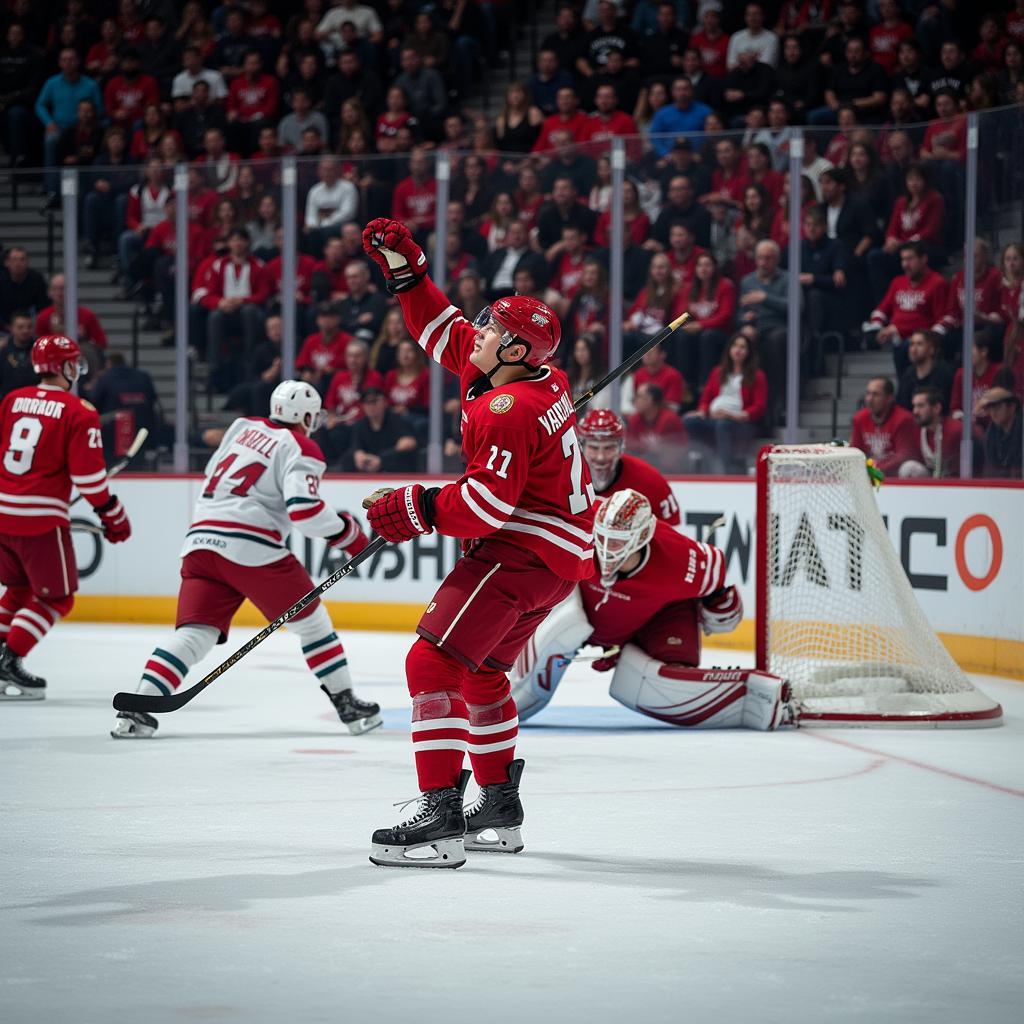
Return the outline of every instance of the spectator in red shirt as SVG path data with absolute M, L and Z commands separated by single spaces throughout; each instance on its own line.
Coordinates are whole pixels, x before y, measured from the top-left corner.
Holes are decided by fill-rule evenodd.
M 916 426 L 912 415 L 895 402 L 895 388 L 891 378 L 878 377 L 869 380 L 864 397 L 864 407 L 853 415 L 850 445 L 861 450 L 883 473 L 890 474 L 897 473 L 904 461 L 912 456 L 917 443 Z
M 283 261 L 281 254 L 275 256 L 266 263 L 266 272 L 271 291 L 271 309 L 278 310 L 282 307 L 285 291 L 293 294 L 296 307 L 296 322 L 298 330 L 303 330 L 314 321 L 312 302 L 312 282 L 317 262 L 301 250 L 296 253 L 295 279 L 291 287 L 283 290 L 281 286 Z M 278 226 L 275 232 L 275 247 L 278 253 L 282 252 L 284 241 L 283 227 Z
M 669 247 L 667 253 L 672 269 L 673 276 L 679 289 L 686 293 L 693 278 L 697 259 L 705 250 L 695 244 L 695 235 L 690 223 L 679 222 L 672 225 L 669 230 Z
M 642 457 L 664 472 L 677 471 L 681 468 L 685 452 L 686 434 L 682 419 L 665 406 L 663 392 L 657 385 L 648 383 L 637 388 L 634 401 L 636 411 L 627 420 L 627 442 L 630 451 Z
M 657 345 L 645 353 L 634 375 L 634 387 L 638 388 L 649 383 L 657 385 L 662 391 L 666 407 L 677 414 L 682 410 L 688 386 L 681 373 L 667 362 L 667 354 L 663 345 Z
M 683 340 L 676 343 L 681 349 L 680 367 L 686 379 L 693 382 L 706 381 L 721 358 L 729 333 L 732 329 L 736 310 L 736 287 L 732 280 L 722 274 L 718 262 L 711 253 L 704 252 L 697 257 L 694 274 L 689 289 L 680 305 L 682 309 L 688 309 L 691 317 L 683 326 Z
M 149 232 L 139 261 L 140 277 L 144 283 L 142 294 L 149 316 L 144 328 L 156 330 L 174 325 L 175 309 L 175 273 L 177 240 L 176 199 L 170 195 L 165 204 L 165 218 Z M 205 253 L 206 232 L 200 225 L 190 220 L 187 225 L 188 279 L 192 279 Z M 165 336 L 165 342 L 173 342 L 173 333 Z M 161 299 L 159 306 L 154 307 L 156 295 Z
M 418 148 L 412 151 L 409 160 L 409 175 L 395 186 L 392 199 L 392 218 L 403 222 L 415 236 L 424 240 L 427 233 L 434 229 L 436 217 L 436 187 L 432 173 L 431 158 L 425 150 Z
M 369 346 L 360 339 L 351 339 L 345 351 L 345 368 L 337 371 L 331 378 L 325 395 L 324 406 L 326 417 L 325 428 L 314 436 L 319 441 L 330 464 L 341 458 L 350 446 L 351 426 L 364 416 L 361 401 L 363 392 L 372 388 L 384 392 L 384 380 L 377 371 L 369 368 Z
M 941 275 L 929 268 L 927 253 L 922 242 L 904 242 L 899 251 L 902 274 L 893 278 L 882 300 L 870 316 L 871 329 L 878 329 L 877 340 L 879 344 L 892 344 L 897 375 L 902 375 L 910 363 L 907 352 L 910 336 L 917 331 L 930 331 L 931 325 L 937 322 L 945 312 L 947 301 L 947 285 Z
M 972 57 L 976 64 L 981 65 L 985 70 L 996 73 L 1002 70 L 1004 52 L 1008 41 L 1003 35 L 997 18 L 992 15 L 986 15 L 982 20 L 979 26 L 979 43 L 972 53 Z
M 396 366 L 384 374 L 384 391 L 391 408 L 407 417 L 412 423 L 418 436 L 425 435 L 429 411 L 430 389 L 430 376 L 423 351 L 412 339 L 403 339 L 398 345 L 396 355 Z
M 632 116 L 618 109 L 619 99 L 615 86 L 604 84 L 597 88 L 594 98 L 595 111 L 589 116 L 586 141 L 593 143 L 607 143 L 616 136 L 635 136 L 640 133 Z M 635 143 L 626 148 L 631 149 L 637 147 Z
M 607 272 L 604 264 L 594 258 L 589 258 L 584 261 L 579 287 L 573 297 L 563 318 L 563 333 L 568 337 L 576 337 L 586 334 L 602 341 L 602 355 L 607 355 L 607 342 L 609 303 Z
M 128 130 L 133 130 L 141 121 L 144 109 L 151 104 L 160 104 L 160 90 L 156 79 L 150 75 L 142 72 L 139 52 L 133 45 L 122 50 L 120 61 L 120 73 L 111 78 L 104 87 L 103 98 L 105 111 L 112 121 Z
M 682 292 L 673 275 L 671 262 L 665 253 L 656 253 L 650 260 L 647 281 L 628 310 L 623 327 L 623 343 L 626 354 L 630 354 L 638 348 L 649 338 L 664 328 L 667 324 L 680 315 L 685 305 Z
M 305 338 L 296 359 L 295 368 L 303 380 L 312 384 L 323 394 L 329 381 L 345 364 L 345 355 L 349 345 L 354 339 L 352 335 L 340 330 L 340 311 L 335 303 L 325 301 L 316 310 L 316 325 L 318 330 Z
M 726 202 L 736 207 L 742 206 L 743 195 L 748 183 L 746 167 L 737 144 L 731 139 L 721 139 L 715 145 L 715 156 L 717 167 L 712 174 L 712 186 L 711 191 L 701 196 L 700 201 L 706 204 L 718 201 Z
M 279 98 L 279 88 L 275 76 L 264 73 L 262 59 L 258 50 L 253 49 L 246 53 L 243 63 L 243 73 L 231 81 L 227 103 L 228 128 L 235 149 L 247 156 L 255 150 L 260 129 L 272 123 L 277 113 Z
M 995 345 L 1002 336 L 1006 327 L 1002 312 L 1002 276 L 991 260 L 991 247 L 982 239 L 976 239 L 974 245 L 975 273 L 974 285 L 975 319 L 974 326 L 990 337 Z M 948 287 L 947 308 L 942 318 L 932 326 L 932 330 L 941 337 L 944 357 L 952 362 L 962 349 L 965 293 L 963 268 L 954 275 Z
M 554 254 L 552 261 L 553 270 L 549 280 L 545 301 L 561 318 L 566 315 L 571 301 L 580 287 L 586 253 L 586 235 L 581 228 L 573 224 L 567 224 L 562 227 L 560 243 L 552 247 Z
M 585 142 L 589 136 L 590 120 L 586 114 L 579 110 L 579 98 L 574 88 L 568 85 L 559 88 L 556 94 L 556 112 L 545 119 L 542 123 L 540 133 L 532 148 L 532 152 L 537 153 L 545 152 L 553 147 L 551 136 L 553 132 L 568 131 L 575 142 Z
M 107 347 L 107 336 L 98 318 L 92 310 L 80 304 L 77 308 L 77 318 L 78 324 L 76 338 L 90 362 L 90 370 L 94 371 L 103 365 L 103 352 Z M 36 318 L 35 325 L 36 336 L 65 333 L 64 315 L 65 311 L 65 279 L 63 274 L 55 274 L 51 279 L 48 292 L 52 304 L 40 310 Z
M 972 435 L 981 443 L 984 439 L 984 435 L 990 423 L 987 413 L 979 408 L 980 401 L 984 395 L 995 383 L 995 377 L 1002 367 L 1002 363 L 992 360 L 993 340 L 983 331 L 977 331 L 974 336 L 972 347 L 972 397 L 970 409 L 974 411 L 965 415 L 963 403 L 963 367 L 958 367 L 954 375 L 950 403 L 950 415 L 961 420 L 968 419 L 972 425 Z
M 897 0 L 879 0 L 878 11 L 882 22 L 869 30 L 869 47 L 871 58 L 883 69 L 887 76 L 891 76 L 895 73 L 898 63 L 898 52 L 900 43 L 914 38 L 913 28 L 904 20 Z
M 649 218 L 640 205 L 639 193 L 634 182 L 628 178 L 623 181 L 623 213 L 625 246 L 642 246 L 649 236 L 651 226 Z M 607 210 L 600 214 L 595 229 L 594 237 L 596 245 L 603 248 L 609 248 L 611 236 L 611 211 Z
M 729 36 L 721 30 L 721 10 L 713 4 L 708 4 L 703 7 L 701 19 L 701 29 L 693 34 L 689 44 L 698 51 L 704 72 L 712 78 L 723 79 L 727 72 L 727 56 Z
M 959 478 L 960 448 L 963 426 L 960 420 L 944 415 L 943 394 L 935 387 L 919 387 L 914 391 L 912 399 L 912 415 L 919 429 L 914 453 L 899 469 L 899 478 Z
M 697 409 L 685 418 L 686 429 L 713 463 L 713 471 L 724 473 L 746 473 L 750 444 L 767 411 L 768 387 L 766 375 L 758 368 L 758 355 L 750 337 L 742 331 L 733 335 L 723 353 L 720 364 L 712 369 L 701 395 Z
M 920 243 L 934 267 L 945 264 L 945 253 L 942 247 L 945 207 L 942 196 L 931 186 L 927 171 L 922 164 L 912 164 L 905 173 L 906 194 L 898 197 L 892 211 L 882 247 L 870 250 L 866 255 L 873 296 L 881 296 L 900 267 L 903 247 L 906 242 Z

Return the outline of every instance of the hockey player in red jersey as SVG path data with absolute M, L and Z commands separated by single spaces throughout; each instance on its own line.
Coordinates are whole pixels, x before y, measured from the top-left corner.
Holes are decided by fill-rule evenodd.
M 353 558 L 369 543 L 357 521 L 348 514 L 333 512 L 320 496 L 319 487 L 326 465 L 318 445 L 308 437 L 319 425 L 322 399 L 309 382 L 284 381 L 272 392 L 269 417 L 241 417 L 233 422 L 207 465 L 205 482 L 184 542 L 175 632 L 153 650 L 143 669 L 137 693 L 168 696 L 179 688 L 190 669 L 227 638 L 232 618 L 246 597 L 271 621 L 314 588 L 308 572 L 284 544 L 293 526 L 308 536 L 321 537 Z M 350 732 L 359 734 L 382 724 L 378 705 L 354 697 L 345 652 L 323 605 L 316 600 L 287 624 L 300 640 L 304 659 Z M 112 735 L 119 739 L 151 738 L 157 727 L 157 719 L 145 712 L 119 712 Z
M 767 673 L 734 669 L 700 669 L 702 634 L 731 632 L 742 619 L 742 601 L 735 587 L 726 585 L 726 558 L 719 548 L 692 540 L 655 517 L 645 496 L 627 488 L 603 500 L 597 508 L 594 525 L 595 558 L 600 577 L 582 581 L 578 600 L 561 605 L 540 628 L 513 672 L 513 692 L 523 721 L 545 707 L 579 647 L 592 643 L 613 652 L 593 664 L 600 671 L 614 669 L 609 694 L 630 709 L 681 727 L 725 727 L 774 728 L 783 720 L 789 691 L 782 680 Z
M 578 432 L 583 448 L 583 454 L 589 466 L 596 494 L 600 497 L 608 497 L 621 490 L 631 487 L 645 496 L 658 519 L 678 529 L 681 524 L 680 509 L 668 482 L 658 470 L 643 460 L 624 453 L 626 432 L 625 425 L 618 415 L 608 409 L 596 409 L 587 413 L 579 425 Z
M 429 355 L 461 379 L 464 473 L 457 481 L 439 489 L 414 484 L 370 497 L 368 520 L 381 536 L 395 543 L 435 531 L 472 542 L 424 611 L 405 667 L 413 702 L 412 735 L 421 798 L 416 815 L 400 825 L 373 833 L 371 861 L 384 865 L 457 867 L 465 861 L 465 849 L 521 850 L 522 809 L 517 789 L 523 762 L 514 758 L 518 721 L 506 674 L 541 620 L 593 571 L 589 509 L 595 496 L 581 450 L 567 377 L 547 362 L 557 350 L 561 329 L 550 308 L 527 296 L 500 298 L 471 325 L 426 275 L 426 258 L 403 224 L 382 218 L 367 225 L 363 244 L 397 294 L 411 335 Z M 467 748 L 481 797 L 464 815 L 462 799 L 469 773 L 461 770 Z
M 0 582 L 6 588 L 0 598 L 0 700 L 42 700 L 45 694 L 46 681 L 25 671 L 21 661 L 72 606 L 78 585 L 77 569 L 70 533 L 69 497 L 73 485 L 100 516 L 105 538 L 112 544 L 128 540 L 132 529 L 120 500 L 109 493 L 99 418 L 94 406 L 69 391 L 87 366 L 77 342 L 62 335 L 47 335 L 35 340 L 31 354 L 33 370 L 40 375 L 40 384 L 12 390 L 0 405 Z

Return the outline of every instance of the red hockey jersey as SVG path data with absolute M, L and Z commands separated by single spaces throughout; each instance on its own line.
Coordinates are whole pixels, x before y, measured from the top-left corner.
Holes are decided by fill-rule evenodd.
M 862 409 L 855 413 L 852 420 L 851 446 L 860 449 L 868 457 L 872 459 L 880 470 L 886 473 L 895 473 L 906 460 L 914 457 L 918 446 L 917 432 L 918 428 L 913 416 L 906 410 L 894 403 L 884 421 L 880 424 L 875 422 L 868 409 Z
M 610 497 L 616 492 L 627 489 L 634 489 L 647 498 L 656 517 L 674 527 L 681 526 L 680 509 L 668 482 L 656 468 L 641 459 L 624 453 L 620 458 L 616 473 L 608 487 L 604 491 L 598 492 L 598 497 L 602 499 Z
M 73 484 L 93 507 L 103 506 L 110 499 L 99 418 L 95 407 L 83 399 L 54 385 L 42 384 L 13 390 L 0 405 L 0 533 L 22 536 L 41 534 L 58 527 L 70 525 L 69 500 Z
M 595 494 L 576 430 L 576 418 L 567 377 L 560 370 L 547 366 L 534 376 L 484 391 L 477 387 L 482 375 L 469 361 L 476 330 L 427 277 L 421 284 L 399 295 L 407 327 L 428 355 L 461 378 L 463 449 L 466 468 L 459 480 L 442 488 L 435 502 L 435 525 L 440 533 L 468 539 L 490 535 L 530 550 L 564 580 L 579 580 L 591 575 L 593 550 L 589 511 Z
M 585 614 L 594 630 L 589 643 L 605 646 L 624 645 L 661 610 L 680 601 L 704 597 L 725 586 L 726 558 L 719 548 L 697 541 L 676 531 L 667 523 L 657 522 L 653 539 L 644 551 L 639 566 L 627 574 L 620 574 L 611 588 L 605 588 L 598 577 L 584 581 L 580 588 Z
M 928 270 L 916 284 L 905 274 L 899 275 L 892 280 L 884 297 L 870 317 L 872 323 L 884 326 L 891 321 L 902 339 L 919 330 L 928 330 L 939 321 L 946 311 L 947 301 L 947 285 L 945 279 L 936 271 Z

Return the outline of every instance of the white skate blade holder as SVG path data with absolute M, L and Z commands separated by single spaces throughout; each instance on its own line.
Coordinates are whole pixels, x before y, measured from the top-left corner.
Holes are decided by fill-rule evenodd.
M 357 719 L 351 722 L 345 723 L 351 735 L 360 735 L 382 726 L 383 722 L 381 714 L 379 712 L 362 719 Z
M 521 852 L 525 845 L 522 838 L 520 826 L 497 828 L 489 827 L 475 834 L 467 833 L 465 840 L 465 850 L 473 852 L 489 852 L 515 854 Z
M 0 702 L 37 701 L 45 700 L 45 687 L 23 687 L 13 682 L 7 682 L 0 680 Z
M 462 866 L 466 861 L 463 836 L 410 846 L 371 844 L 371 853 L 369 859 L 374 865 L 394 867 L 455 869 Z

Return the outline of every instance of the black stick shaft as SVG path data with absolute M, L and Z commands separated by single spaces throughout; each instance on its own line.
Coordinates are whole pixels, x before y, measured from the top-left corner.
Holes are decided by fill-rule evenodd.
M 155 714 L 172 712 L 182 707 L 322 594 L 347 576 L 358 566 L 386 547 L 388 541 L 378 536 L 359 554 L 342 566 L 252 638 L 188 690 L 168 696 L 118 692 L 113 699 L 114 710 L 144 712 Z M 580 412 L 594 396 L 631 369 L 648 351 L 669 338 L 689 317 L 684 313 L 655 336 L 574 402 L 575 412 Z

